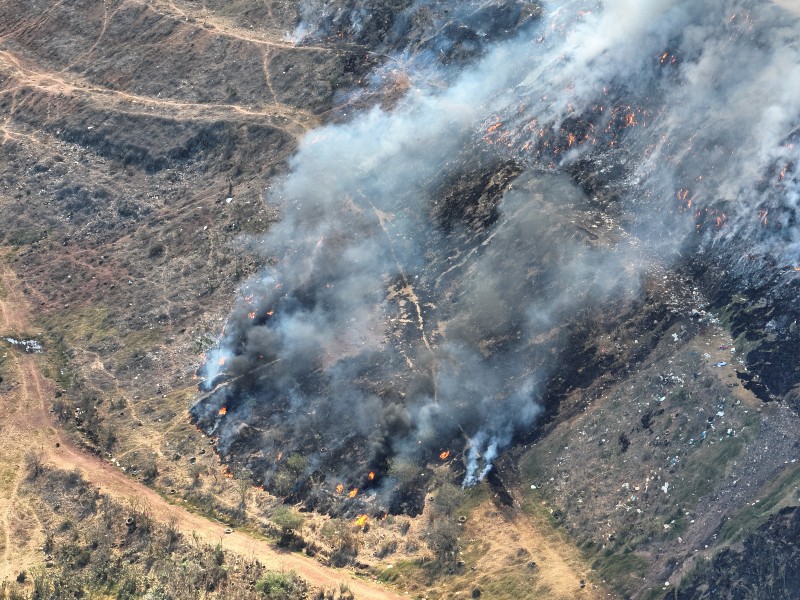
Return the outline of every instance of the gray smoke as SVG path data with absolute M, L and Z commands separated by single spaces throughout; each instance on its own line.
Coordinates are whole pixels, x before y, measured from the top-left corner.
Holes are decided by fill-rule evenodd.
M 780 235 L 759 236 L 761 249 L 787 260 L 800 260 L 795 220 L 800 189 L 795 173 L 798 150 L 791 135 L 800 122 L 800 26 L 797 19 L 769 2 L 734 0 L 608 0 L 604 2 L 567 1 L 546 3 L 542 17 L 510 40 L 494 43 L 473 65 L 453 71 L 431 59 L 424 68 L 446 73 L 435 87 L 422 77 L 390 112 L 375 107 L 306 135 L 292 161 L 290 172 L 266 197 L 284 211 L 282 221 L 253 245 L 275 260 L 273 267 L 244 286 L 218 347 L 210 353 L 203 373 L 205 394 L 192 412 L 204 428 L 218 436 L 223 452 L 248 439 L 268 466 L 275 454 L 306 456 L 305 477 L 325 466 L 328 487 L 340 481 L 356 486 L 369 468 L 385 469 L 400 459 L 425 463 L 444 449 L 465 450 L 465 486 L 484 478 L 500 451 L 536 424 L 541 393 L 566 343 L 566 325 L 613 299 L 636 292 L 640 277 L 656 263 L 668 263 L 698 231 L 710 244 L 763 227 L 764 210 L 786 221 Z M 592 172 L 612 201 L 598 225 L 596 204 L 572 183 L 581 171 Z M 508 173 L 495 200 L 453 183 L 503 171 Z M 575 227 L 591 220 L 589 242 Z M 495 180 L 488 176 L 481 189 L 491 189 Z M 223 419 L 215 416 L 222 405 L 229 411 Z M 276 467 L 266 466 L 267 484 Z

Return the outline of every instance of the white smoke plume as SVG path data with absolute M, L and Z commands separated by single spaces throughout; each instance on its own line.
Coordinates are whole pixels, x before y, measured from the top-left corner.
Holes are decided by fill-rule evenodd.
M 773 3 L 737 0 L 575 0 L 545 3 L 542 17 L 510 39 L 494 43 L 469 66 L 448 67 L 430 60 L 424 68 L 446 73 L 435 86 L 421 78 L 390 111 L 375 107 L 308 134 L 292 160 L 290 174 L 269 192 L 266 202 L 280 204 L 284 216 L 263 241 L 264 253 L 276 260 L 269 273 L 247 284 L 205 369 L 207 394 L 192 410 L 204 428 L 218 435 L 223 452 L 238 444 L 246 423 L 262 456 L 295 452 L 308 457 L 305 478 L 321 467 L 340 469 L 322 483 L 359 482 L 360 472 L 387 468 L 398 456 L 424 463 L 452 445 L 465 450 L 465 485 L 483 479 L 500 451 L 536 424 L 540 394 L 565 342 L 564 326 L 584 311 L 637 289 L 639 279 L 654 262 L 670 262 L 687 243 L 701 238 L 712 245 L 732 236 L 756 236 L 760 251 L 788 261 L 800 261 L 796 221 L 800 188 L 796 174 L 800 117 L 800 22 Z M 465 174 L 509 167 L 517 178 L 476 229 L 458 218 L 444 225 L 441 219 L 442 190 Z M 612 199 L 604 214 L 612 220 L 595 244 L 575 236 L 574 221 L 598 208 L 575 184 L 583 171 L 595 174 L 595 187 Z M 276 467 L 263 467 L 266 484 Z M 214 418 L 222 405 L 227 407 L 225 418 Z

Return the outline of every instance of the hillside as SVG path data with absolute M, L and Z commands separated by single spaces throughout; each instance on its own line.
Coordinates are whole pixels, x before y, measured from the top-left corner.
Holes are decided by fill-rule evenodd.
M 672 1 L 631 11 L 622 0 L 602 4 L 477 0 L 471 2 L 94 0 L 35 2 L 0 0 L 0 267 L 0 394 L 3 408 L 0 512 L 3 594 L 68 593 L 175 598 L 176 572 L 214 597 L 425 598 L 797 598 L 797 529 L 800 385 L 796 229 L 798 109 L 791 85 L 800 28 L 790 2 L 732 1 L 731 16 L 711 2 Z M 123 514 L 148 523 L 147 536 L 122 527 Z

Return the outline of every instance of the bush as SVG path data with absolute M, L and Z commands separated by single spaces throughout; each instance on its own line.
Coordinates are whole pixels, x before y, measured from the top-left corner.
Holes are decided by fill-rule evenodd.
M 290 506 L 281 505 L 274 510 L 272 515 L 271 520 L 285 531 L 293 530 L 298 531 L 301 529 L 304 523 L 304 517 Z
M 396 458 L 391 460 L 388 472 L 389 476 L 395 479 L 401 488 L 405 489 L 413 485 L 413 484 L 421 472 L 421 468 L 414 462 L 403 458 Z
M 305 590 L 305 584 L 297 576 L 294 572 L 269 572 L 256 582 L 256 591 L 268 598 L 287 600 L 294 598 L 302 594 Z
M 459 529 L 456 524 L 449 520 L 447 521 L 439 521 L 431 528 L 427 535 L 427 545 L 434 554 L 436 562 L 443 566 L 448 566 L 454 564 L 457 560 L 459 549 L 458 535 Z
M 40 453 L 31 450 L 26 453 L 24 461 L 25 461 L 25 467 L 27 474 L 27 478 L 30 480 L 35 480 L 43 471 L 43 466 L 42 457 Z
M 332 534 L 333 539 L 334 549 L 330 557 L 331 564 L 336 567 L 343 567 L 353 562 L 357 556 L 360 544 L 358 537 L 354 534 L 350 527 L 341 524 L 341 526 L 335 529 Z
M 140 467 L 139 472 L 142 478 L 146 482 L 152 482 L 157 476 L 159 472 L 157 464 L 154 458 L 146 458 L 142 463 Z
M 432 510 L 434 516 L 445 517 L 451 517 L 465 498 L 465 494 L 462 488 L 453 485 L 449 483 L 444 483 L 438 491 L 433 501 Z

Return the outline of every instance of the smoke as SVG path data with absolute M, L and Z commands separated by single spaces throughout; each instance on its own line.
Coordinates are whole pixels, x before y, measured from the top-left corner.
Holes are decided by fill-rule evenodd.
M 604 2 L 561 1 L 546 4 L 542 15 L 508 40 L 489 36 L 467 67 L 417 55 L 422 68 L 443 73 L 439 82 L 420 77 L 390 112 L 374 107 L 308 134 L 291 161 L 289 174 L 271 189 L 266 201 L 281 206 L 284 218 L 257 244 L 275 266 L 244 286 L 221 339 L 203 369 L 205 393 L 191 411 L 203 428 L 217 436 L 222 452 L 244 449 L 268 486 L 279 486 L 280 457 L 303 456 L 294 490 L 312 480 L 331 490 L 339 481 L 358 486 L 369 469 L 382 471 L 374 487 L 389 490 L 395 481 L 385 475 L 402 460 L 424 465 L 446 448 L 464 452 L 465 486 L 483 479 L 501 450 L 536 424 L 543 389 L 566 344 L 567 326 L 613 299 L 636 292 L 641 276 L 656 263 L 669 263 L 690 239 L 713 244 L 763 227 L 763 211 L 780 212 L 786 224 L 779 235 L 760 235 L 761 250 L 792 261 L 798 258 L 795 130 L 800 116 L 799 21 L 769 2 L 734 0 L 608 0 Z

